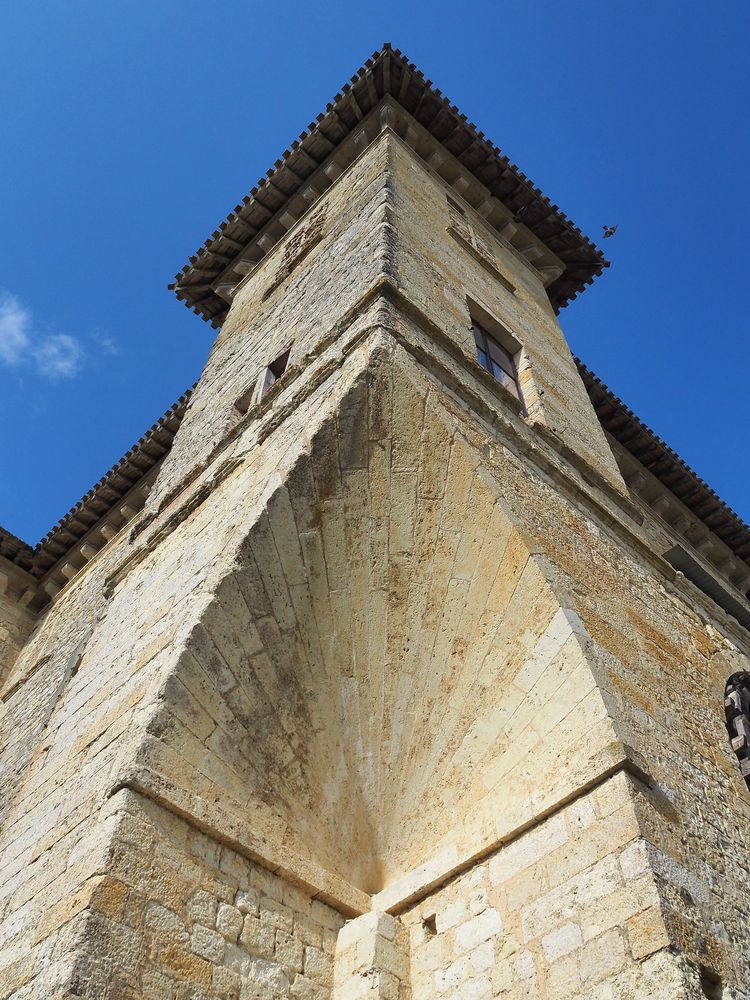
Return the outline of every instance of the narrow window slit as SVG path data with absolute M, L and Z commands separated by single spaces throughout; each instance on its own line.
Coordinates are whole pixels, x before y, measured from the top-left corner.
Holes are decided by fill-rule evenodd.
M 257 383 L 255 381 L 235 400 L 234 407 L 235 409 L 240 416 L 244 416 L 247 412 L 252 404 L 256 389 Z
M 738 760 L 740 772 L 750 790 L 750 673 L 740 672 L 732 675 L 727 682 L 724 701 L 726 726 L 732 748 Z
M 276 381 L 281 378 L 288 366 L 291 350 L 291 346 L 267 367 L 264 375 L 260 395 L 261 399 Z
M 704 995 L 709 1000 L 723 1000 L 724 994 L 723 985 L 721 980 L 717 974 L 705 966 L 701 966 L 700 971 L 700 985 Z

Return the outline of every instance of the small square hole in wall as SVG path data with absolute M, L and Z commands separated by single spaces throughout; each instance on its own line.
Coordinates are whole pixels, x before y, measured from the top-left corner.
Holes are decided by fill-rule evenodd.
M 423 914 L 422 919 L 422 926 L 426 937 L 432 937 L 437 934 L 436 917 L 436 913 L 430 913 L 428 914 Z
M 291 350 L 291 346 L 282 354 L 277 357 L 267 368 L 264 374 L 260 395 L 260 399 L 264 396 L 268 390 L 284 373 L 288 366 Z
M 459 203 L 449 196 L 446 196 L 447 204 L 460 215 L 465 216 L 466 213 L 464 209 Z
M 700 983 L 703 994 L 709 1000 L 723 1000 L 724 996 L 724 991 L 722 982 L 718 975 L 708 968 L 703 965 L 700 969 Z

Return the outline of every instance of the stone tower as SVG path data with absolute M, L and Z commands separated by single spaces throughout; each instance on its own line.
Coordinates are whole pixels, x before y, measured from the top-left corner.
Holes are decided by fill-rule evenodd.
M 0 533 L 0 792 L 0 999 L 277 1000 L 562 998 L 691 1000 L 750 997 L 747 746 L 750 717 L 750 530 L 684 463 L 570 354 L 555 315 L 607 265 L 595 247 L 399 53 L 387 45 L 370 60 L 177 275 L 175 294 L 220 331 L 201 379 L 35 548 Z

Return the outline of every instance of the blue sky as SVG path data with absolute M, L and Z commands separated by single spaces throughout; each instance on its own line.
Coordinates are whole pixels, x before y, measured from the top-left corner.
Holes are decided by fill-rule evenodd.
M 748 521 L 747 376 L 750 367 L 745 296 L 750 221 L 747 198 L 750 6 L 745 2 L 525 2 L 264 4 L 179 0 L 64 0 L 0 6 L 3 54 L 0 64 L 0 255 L 0 523 L 33 544 L 67 511 L 201 372 L 214 332 L 166 291 L 174 273 L 373 50 L 388 39 L 401 49 L 587 233 L 597 239 L 604 223 L 620 226 L 605 246 L 614 266 L 560 317 L 575 352 Z

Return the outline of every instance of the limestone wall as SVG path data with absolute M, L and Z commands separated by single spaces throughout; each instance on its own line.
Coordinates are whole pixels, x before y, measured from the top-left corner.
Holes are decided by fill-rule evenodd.
M 119 773 L 121 741 L 127 741 L 141 702 L 150 686 L 145 666 L 159 649 L 147 615 L 141 616 L 142 634 L 134 636 L 131 616 L 126 613 L 119 623 L 120 641 L 116 640 L 118 626 L 107 616 L 110 608 L 103 583 L 122 549 L 121 538 L 97 556 L 42 617 L 16 664 L 6 686 L 1 732 L 0 765 L 2 772 L 3 813 L 0 834 L 0 996 L 50 996 L 66 981 L 75 952 L 75 938 L 68 922 L 88 901 L 87 881 L 105 866 L 96 829 L 106 802 L 106 795 Z
M 3 779 L 0 789 L 0 816 L 6 817 L 21 779 L 26 773 L 27 791 L 21 792 L 17 810 L 18 821 L 25 825 L 38 826 L 39 819 L 33 815 L 33 803 L 39 799 L 44 803 L 47 789 L 38 794 L 35 778 L 57 756 L 53 746 L 57 737 L 61 716 L 73 711 L 82 730 L 92 723 L 104 701 L 94 697 L 97 687 L 104 684 L 109 692 L 117 689 L 118 677 L 100 676 L 84 687 L 82 697 L 73 696 L 70 688 L 79 685 L 81 678 L 74 680 L 89 638 L 105 613 L 106 603 L 103 593 L 104 579 L 122 549 L 121 537 L 93 560 L 86 570 L 42 616 L 8 674 L 2 692 L 0 732 L 0 769 Z M 92 698 L 87 719 L 83 706 L 88 698 Z M 26 795 L 33 796 L 29 802 L 24 801 Z
M 749 981 L 746 941 L 747 886 L 748 826 L 750 803 L 724 728 L 723 691 L 726 679 L 747 656 L 747 637 L 720 615 L 687 583 L 647 556 L 636 544 L 637 529 L 632 537 L 613 536 L 610 523 L 566 505 L 559 492 L 530 479 L 528 465 L 505 450 L 491 460 L 504 496 L 518 517 L 532 521 L 545 553 L 558 572 L 566 575 L 574 595 L 574 605 L 591 639 L 588 656 L 618 734 L 631 759 L 644 769 L 649 787 L 641 817 L 673 942 L 694 962 L 720 973 L 725 982 L 740 985 Z
M 522 529 L 510 519 L 478 468 L 480 454 L 469 449 L 403 352 L 382 349 L 346 387 L 335 416 L 322 421 L 299 460 L 238 549 L 212 603 L 191 636 L 142 760 L 151 768 L 206 799 L 216 785 L 225 809 L 253 809 L 268 841 L 281 839 L 363 890 L 374 891 L 442 851 L 467 854 L 521 824 L 611 765 L 609 747 L 615 737 L 581 645 L 585 640 L 576 614 L 561 606 Z M 550 774 L 561 751 L 568 755 L 568 769 Z M 351 355 L 350 368 L 368 358 L 359 350 Z M 504 787 L 504 810 L 497 814 L 496 795 Z M 391 400 L 398 400 L 400 423 L 391 414 Z M 581 726 L 589 732 L 586 744 L 579 744 Z M 212 502 L 229 507 L 230 501 L 217 495 Z M 238 497 L 242 477 L 230 489 Z
M 190 799 L 179 804 L 196 817 L 223 797 L 214 793 L 217 768 L 191 755 L 189 726 L 184 728 L 182 740 L 172 750 L 166 733 L 170 719 L 180 712 L 188 693 L 172 675 L 184 660 L 184 649 L 245 533 L 238 525 L 255 523 L 274 489 L 273 471 L 288 465 L 291 457 L 276 442 L 254 450 L 242 477 L 233 480 L 208 503 L 139 549 L 125 534 L 97 555 L 46 611 L 14 669 L 14 689 L 6 705 L 3 749 L 4 791 L 9 799 L 0 839 L 0 995 L 52 996 L 52 986 L 66 981 L 80 931 L 74 919 L 90 906 L 90 891 L 80 888 L 108 868 L 101 830 L 108 797 L 121 785 L 142 785 L 151 776 L 150 795 L 161 794 L 164 779 L 148 767 L 158 764 Z M 240 801 L 236 813 L 226 809 L 221 815 L 233 817 L 258 845 L 280 821 L 272 805 L 266 808 L 254 787 L 250 796 L 239 774 L 228 787 Z M 293 453 L 304 447 L 302 432 L 312 415 L 301 408 L 289 427 Z M 60 954 L 60 969 L 50 963 L 50 954 Z M 219 729 L 216 740 L 232 738 Z
M 338 934 L 334 964 L 334 1000 L 412 1000 L 409 940 L 405 928 L 400 920 L 387 913 L 373 911 L 347 922 Z
M 292 344 L 291 367 L 297 365 L 330 334 L 333 326 L 370 289 L 383 272 L 388 256 L 385 222 L 390 178 L 388 169 L 389 147 L 382 139 L 371 146 L 319 200 L 237 290 L 231 310 L 216 341 L 175 442 L 148 503 L 148 510 L 155 509 L 188 472 L 206 461 L 213 449 L 237 419 L 234 401 L 257 383 L 267 365 Z M 316 236 L 295 268 L 295 254 L 286 250 L 311 230 Z
M 145 1000 L 174 1000 L 185 997 L 208 996 L 222 1000 L 296 997 L 305 1000 L 327 1000 L 331 995 L 335 943 L 344 919 L 339 913 L 294 885 L 259 866 L 135 793 L 122 791 L 110 803 L 111 842 L 108 871 L 98 884 L 86 920 L 85 949 L 76 962 L 71 987 L 86 996 L 109 997 L 136 996 Z M 105 992 L 99 992 L 104 981 L 108 984 Z
M 564 1000 L 575 997 L 680 996 L 684 978 L 673 956 L 662 951 L 668 942 L 646 844 L 640 836 L 634 799 L 638 793 L 625 776 L 616 776 L 457 877 L 404 914 L 403 921 L 410 930 L 413 998 L 449 997 L 478 999 L 496 997 Z
M 548 301 L 540 275 L 498 237 L 497 233 L 469 204 L 460 200 L 403 142 L 393 138 L 391 159 L 394 178 L 394 214 L 398 236 L 395 263 L 397 281 L 407 296 L 473 362 L 475 358 L 469 300 L 483 308 L 511 334 L 522 347 L 519 369 L 524 398 L 532 422 L 542 422 L 618 487 L 622 487 L 619 471 L 579 376 L 565 339 Z M 479 241 L 484 255 L 478 259 L 471 246 Z M 505 280 L 501 280 L 486 267 L 487 260 Z M 463 214 L 457 218 L 455 204 Z

